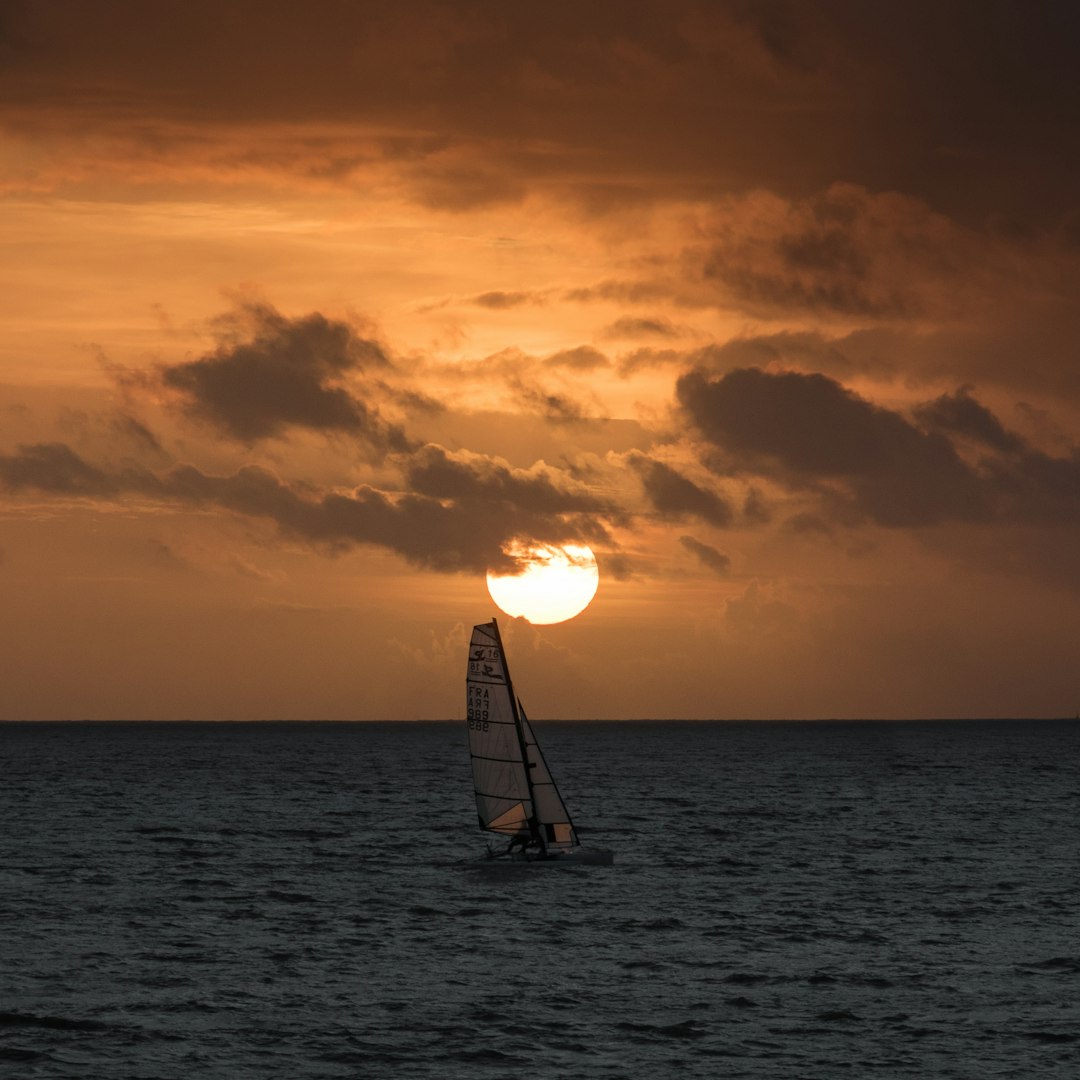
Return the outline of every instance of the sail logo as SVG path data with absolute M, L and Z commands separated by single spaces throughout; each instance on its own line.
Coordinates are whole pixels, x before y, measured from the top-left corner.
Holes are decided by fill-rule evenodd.
M 490 646 L 473 645 L 470 655 L 468 669 L 469 677 L 481 678 L 502 683 L 504 680 L 501 668 L 501 655 L 498 648 Z

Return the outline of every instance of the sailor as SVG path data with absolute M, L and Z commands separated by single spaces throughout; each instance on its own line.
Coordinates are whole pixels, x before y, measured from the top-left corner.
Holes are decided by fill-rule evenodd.
M 506 855 L 512 855 L 516 847 L 520 847 L 523 854 L 531 841 L 531 836 L 527 833 L 518 833 L 511 838 L 508 845 Z

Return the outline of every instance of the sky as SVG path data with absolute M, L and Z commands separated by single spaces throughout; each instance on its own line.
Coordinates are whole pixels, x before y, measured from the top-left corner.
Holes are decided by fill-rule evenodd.
M 551 627 L 501 619 L 517 688 L 535 718 L 850 718 L 1072 716 L 1080 706 L 1080 16 L 1069 2 L 607 2 L 112 2 L 5 0 L 0 14 L 0 719 L 460 719 L 468 630 L 497 614 L 484 575 L 513 570 L 521 544 L 587 543 L 598 559 L 600 589 L 582 615 Z

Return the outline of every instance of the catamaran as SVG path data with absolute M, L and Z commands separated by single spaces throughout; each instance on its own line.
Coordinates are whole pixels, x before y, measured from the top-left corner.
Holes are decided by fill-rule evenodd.
M 488 857 L 532 862 L 549 861 L 611 865 L 613 852 L 583 847 L 513 686 L 496 620 L 473 627 L 467 667 L 467 724 L 475 794 L 480 830 L 508 839 L 504 850 L 488 849 Z

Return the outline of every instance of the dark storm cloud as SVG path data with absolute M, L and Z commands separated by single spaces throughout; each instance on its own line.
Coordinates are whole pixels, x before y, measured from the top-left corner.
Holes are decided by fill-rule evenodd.
M 228 336 L 213 353 L 192 361 L 162 367 L 160 376 L 164 385 L 181 393 L 188 411 L 210 423 L 227 436 L 247 443 L 284 434 L 291 426 L 353 435 L 382 450 L 403 450 L 409 445 L 401 429 L 383 420 L 376 405 L 358 398 L 345 383 L 364 377 L 366 391 L 387 396 L 377 377 L 393 368 L 379 343 L 361 336 L 349 325 L 315 313 L 291 320 L 267 305 L 247 304 L 228 326 Z
M 730 507 L 718 494 L 700 487 L 666 464 L 639 453 L 632 453 L 627 456 L 627 464 L 640 478 L 649 500 L 658 513 L 666 519 L 678 520 L 688 517 L 696 517 L 713 525 L 722 526 L 730 524 L 734 515 Z
M 763 471 L 796 485 L 824 488 L 837 482 L 845 485 L 857 509 L 880 524 L 894 527 L 927 525 L 947 520 L 985 520 L 991 514 L 987 491 L 983 483 L 942 434 L 922 432 L 898 414 L 867 402 L 824 375 L 790 373 L 770 374 L 753 368 L 736 370 L 715 379 L 698 370 L 681 376 L 677 383 L 678 400 L 701 433 L 729 456 L 734 468 Z
M 704 543 L 689 535 L 684 535 L 679 538 L 682 546 L 697 558 L 699 562 L 719 575 L 727 575 L 730 570 L 730 558 L 711 545 Z

